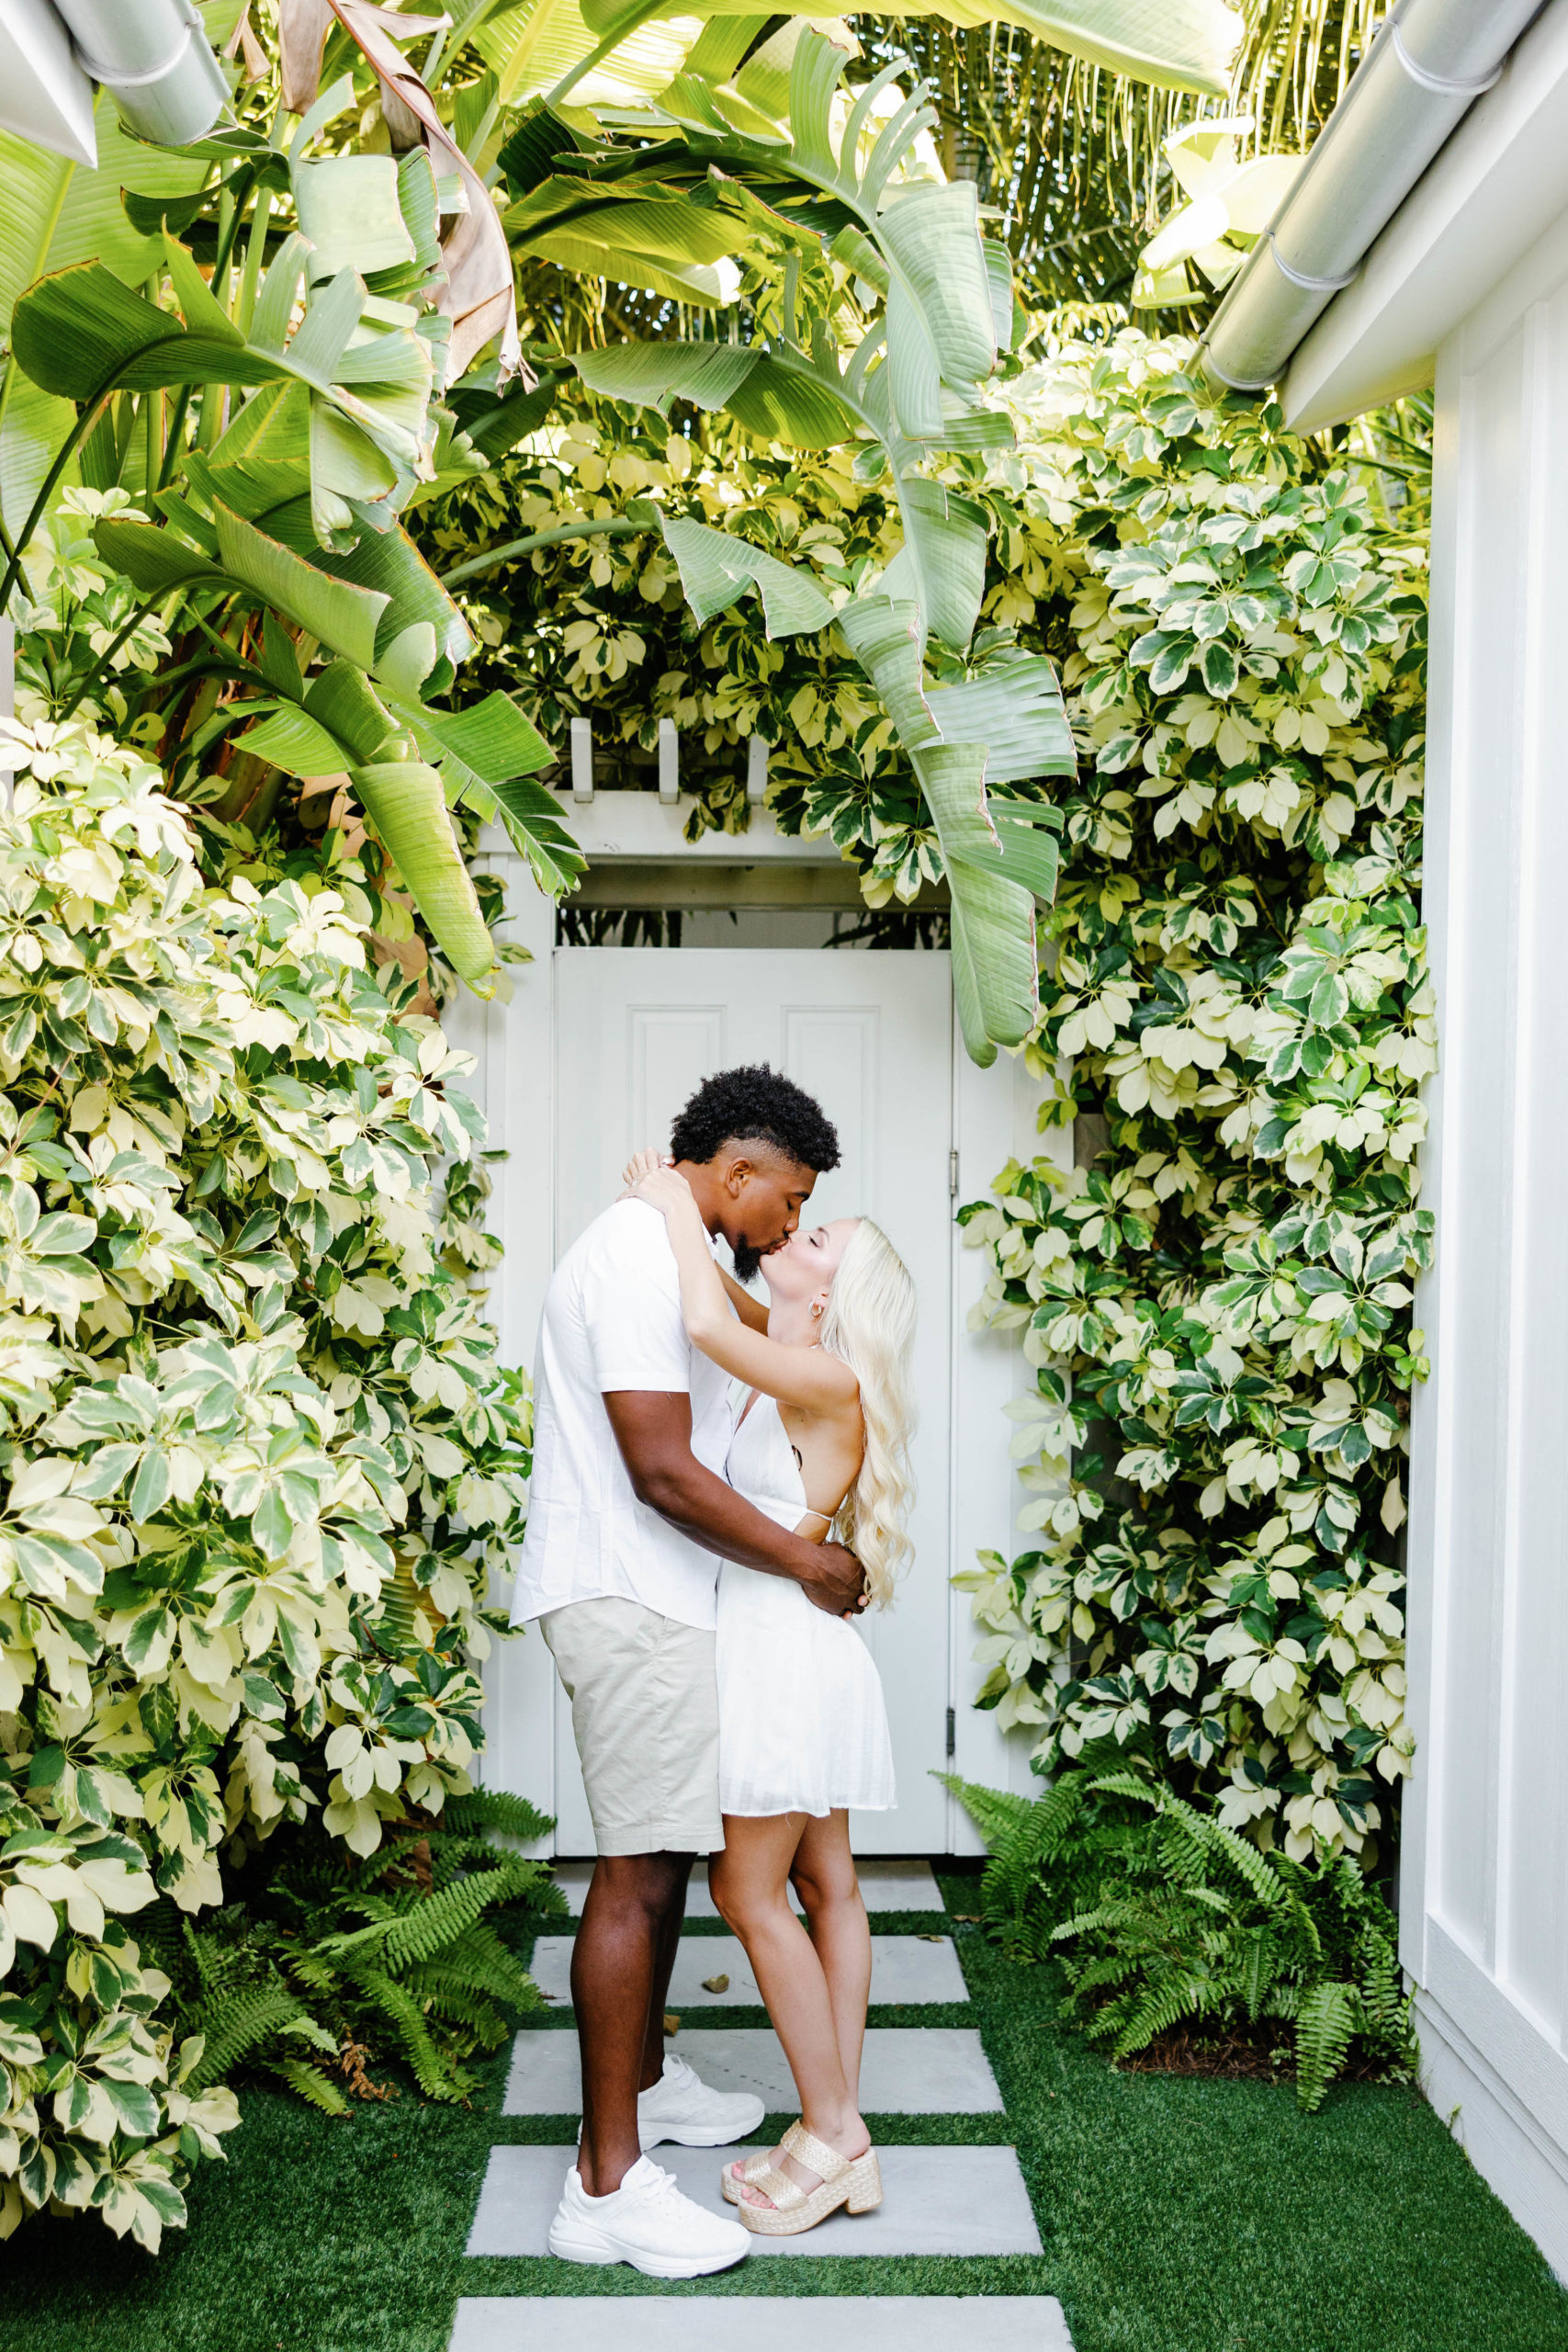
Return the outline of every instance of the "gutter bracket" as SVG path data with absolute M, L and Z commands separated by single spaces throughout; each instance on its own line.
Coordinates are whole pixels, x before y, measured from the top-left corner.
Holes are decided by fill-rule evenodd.
M 1275 266 L 1292 285 L 1311 292 L 1338 292 L 1352 284 L 1360 273 L 1360 264 L 1347 274 L 1334 277 L 1321 277 L 1310 276 L 1298 271 L 1284 260 L 1279 250 L 1273 231 L 1266 232 Z
M 1472 81 L 1457 81 L 1436 75 L 1421 65 L 1412 57 L 1404 41 L 1398 23 L 1393 21 L 1388 28 L 1393 52 L 1407 76 L 1423 89 L 1442 96 L 1472 99 L 1490 90 L 1501 77 L 1505 66 L 1502 62 L 1486 77 Z
M 193 27 L 187 22 L 183 25 L 176 45 L 167 59 L 153 68 L 135 74 L 116 73 L 88 55 L 73 38 L 72 46 L 77 64 L 93 81 L 115 91 L 141 87 L 161 82 L 181 62 L 191 44 Z

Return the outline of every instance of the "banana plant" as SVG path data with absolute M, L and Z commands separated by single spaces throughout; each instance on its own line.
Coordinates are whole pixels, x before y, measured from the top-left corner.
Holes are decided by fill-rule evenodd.
M 1055 888 L 1055 810 L 1004 788 L 1076 772 L 1060 690 L 1048 662 L 1012 646 L 999 630 L 976 633 L 985 582 L 988 524 L 983 508 L 926 470 L 938 453 L 1010 446 L 1011 425 L 983 396 L 1012 330 L 1013 304 L 1006 249 L 982 238 L 974 186 L 897 180 L 915 142 L 934 119 L 920 85 L 896 106 L 867 152 L 861 135 L 897 69 L 877 75 L 845 110 L 835 106 L 847 59 L 841 49 L 809 29 L 795 43 L 788 96 L 789 145 L 716 132 L 711 114 L 694 109 L 681 124 L 691 169 L 703 168 L 716 207 L 728 204 L 753 240 L 771 232 L 784 255 L 781 331 L 765 341 L 628 343 L 575 355 L 581 379 L 605 396 L 665 410 L 675 398 L 727 413 L 759 437 L 815 448 L 855 441 L 863 477 L 890 473 L 905 537 L 877 586 L 836 609 L 807 571 L 693 519 L 665 518 L 663 531 L 694 614 L 704 622 L 755 587 L 771 637 L 838 625 L 874 684 L 920 781 L 950 877 L 956 992 L 967 1050 L 981 1063 L 1029 1035 L 1038 1012 L 1034 907 Z M 829 315 L 805 329 L 796 315 L 803 240 L 852 272 L 870 318 L 846 351 Z M 650 202 L 647 155 L 627 159 L 637 206 Z M 609 184 L 600 158 L 593 187 Z
M 475 5 L 454 12 L 466 22 L 467 35 L 495 76 L 497 104 L 514 107 L 537 95 L 584 111 L 627 110 L 656 104 L 682 74 L 698 78 L 706 71 L 701 51 L 723 27 L 739 28 L 742 50 L 750 49 L 771 22 L 765 12 L 750 15 L 699 0 L 522 0 L 518 6 Z M 1102 70 L 1159 85 L 1217 96 L 1226 90 L 1228 66 L 1242 37 L 1243 18 L 1223 0 L 934 0 L 934 4 L 899 8 L 898 17 L 936 17 L 961 28 L 1006 22 Z
M 74 421 L 69 405 L 40 391 L 19 368 L 10 347 L 15 304 L 37 278 L 51 270 L 95 256 L 127 284 L 143 282 L 160 257 L 160 229 L 131 219 L 121 190 L 135 209 L 176 204 L 199 193 L 211 170 L 208 160 L 143 146 L 122 130 L 111 94 L 101 92 L 95 115 L 99 164 L 96 171 L 0 130 L 0 343 L 7 351 L 0 374 L 0 518 L 11 535 L 21 528 L 57 450 L 68 437 Z
M 159 245 L 175 308 L 145 299 L 97 260 L 48 274 L 14 304 L 13 358 L 29 383 L 73 419 L 8 554 L 0 603 L 24 577 L 28 541 L 73 453 L 103 428 L 117 447 L 131 404 L 216 387 L 243 397 L 208 447 L 171 435 L 164 465 L 145 464 L 141 482 L 162 522 L 107 516 L 95 529 L 99 553 L 153 605 L 180 598 L 218 654 L 217 671 L 242 691 L 220 705 L 187 747 L 197 752 L 249 719 L 235 747 L 296 776 L 345 774 L 448 961 L 480 994 L 493 989 L 495 956 L 448 812 L 461 804 L 505 822 L 551 890 L 582 869 L 551 797 L 530 780 L 553 754 L 504 694 L 455 714 L 440 702 L 475 644 L 459 612 L 398 523 L 400 510 L 437 475 L 453 422 L 432 399 L 444 384 L 448 321 L 434 310 L 439 198 L 428 154 L 311 157 L 314 132 L 345 104 L 346 82 L 323 95 L 283 150 L 246 163 L 257 268 L 228 306 L 166 227 Z M 265 616 L 259 661 L 211 625 L 229 610 Z M 282 189 L 296 219 L 262 274 L 272 197 Z

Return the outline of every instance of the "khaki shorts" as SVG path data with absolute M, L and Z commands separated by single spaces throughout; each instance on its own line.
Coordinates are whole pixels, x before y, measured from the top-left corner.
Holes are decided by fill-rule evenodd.
M 663 1851 L 707 1853 L 722 1849 L 724 1839 L 718 1798 L 718 1716 L 714 1632 L 689 1626 L 624 1598 L 602 1597 L 554 1609 L 538 1621 L 572 1706 L 573 1725 L 599 1855 L 633 1855 Z

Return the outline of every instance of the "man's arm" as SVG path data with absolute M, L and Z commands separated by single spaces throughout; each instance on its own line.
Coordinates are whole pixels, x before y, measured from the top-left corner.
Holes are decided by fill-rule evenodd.
M 690 1398 L 687 1394 L 624 1390 L 604 1392 L 604 1405 L 637 1497 L 705 1548 L 746 1566 L 798 1582 L 813 1603 L 836 1616 L 864 1606 L 863 1573 L 856 1557 L 838 1544 L 813 1544 L 777 1525 L 695 1458 L 692 1451 Z

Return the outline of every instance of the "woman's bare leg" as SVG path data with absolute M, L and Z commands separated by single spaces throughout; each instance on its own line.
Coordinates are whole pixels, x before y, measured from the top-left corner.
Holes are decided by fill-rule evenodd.
M 833 2003 L 818 1951 L 790 1906 L 789 1872 L 807 1817 L 795 1815 L 765 1818 L 725 1816 L 725 1849 L 710 1860 L 709 1883 L 716 1907 L 746 1949 L 771 2018 L 794 2074 L 807 2131 L 847 2156 L 858 2156 L 871 2144 L 844 2074 Z M 790 2155 L 783 2157 L 781 2168 L 807 2190 L 818 2185 L 818 2177 Z M 764 2205 L 770 2200 L 749 2186 L 742 2190 L 747 2202 Z
M 808 1929 L 827 1983 L 842 2069 L 850 2094 L 858 2108 L 860 2073 L 871 1977 L 872 1951 L 869 1924 L 850 1847 L 847 1812 L 838 1808 L 823 1818 L 808 1818 L 795 1854 L 790 1875 L 806 1912 Z

